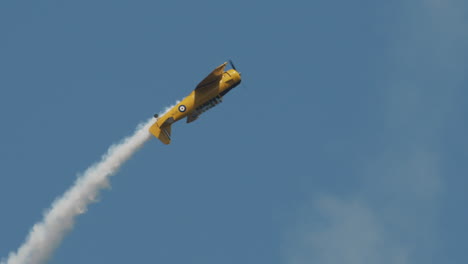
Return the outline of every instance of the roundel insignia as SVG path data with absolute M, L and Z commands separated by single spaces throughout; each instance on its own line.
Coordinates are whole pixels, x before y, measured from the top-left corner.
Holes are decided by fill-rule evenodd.
M 179 109 L 180 112 L 185 112 L 186 110 L 186 106 L 184 105 L 180 105 L 178 109 Z

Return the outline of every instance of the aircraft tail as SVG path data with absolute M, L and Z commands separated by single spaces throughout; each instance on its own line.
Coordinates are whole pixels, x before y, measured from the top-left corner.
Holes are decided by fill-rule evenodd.
M 171 124 L 164 123 L 161 127 L 159 127 L 157 122 L 150 127 L 149 131 L 163 143 L 165 144 L 169 144 L 171 140 Z

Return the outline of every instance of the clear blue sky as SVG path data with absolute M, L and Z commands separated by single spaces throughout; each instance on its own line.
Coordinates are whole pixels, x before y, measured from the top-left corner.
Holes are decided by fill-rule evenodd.
M 467 177 L 467 127 L 468 4 L 460 0 L 333 1 L 111 1 L 107 0 L 57 1 L 19 1 L 5 0 L 0 2 L 0 242 L 0 259 L 21 245 L 33 224 L 41 219 L 43 211 L 74 182 L 78 174 L 100 158 L 111 144 L 132 133 L 137 124 L 187 95 L 212 69 L 231 58 L 243 75 L 243 84 L 227 95 L 222 104 L 210 110 L 194 123 L 179 122 L 173 126 L 173 143 L 167 147 L 153 138 L 111 180 L 112 188 L 101 193 L 99 202 L 78 218 L 76 225 L 56 251 L 49 263 L 194 263 L 215 264 L 396 263 L 466 263 L 468 246 Z

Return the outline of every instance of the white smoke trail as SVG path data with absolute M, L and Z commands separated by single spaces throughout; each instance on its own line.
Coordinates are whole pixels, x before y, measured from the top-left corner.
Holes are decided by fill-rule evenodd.
M 78 178 L 73 186 L 54 202 L 49 210 L 45 212 L 43 220 L 35 224 L 32 228 L 25 242 L 19 248 L 16 252 L 10 252 L 7 261 L 2 260 L 0 264 L 36 264 L 43 263 L 48 260 L 54 250 L 59 244 L 68 231 L 72 229 L 76 217 L 86 211 L 88 205 L 95 200 L 100 190 L 108 186 L 108 178 L 112 175 L 152 136 L 148 130 L 155 119 L 153 118 L 139 125 L 137 129 L 133 135 L 110 147 L 105 155 L 103 155 L 101 161 L 91 166 Z M 166 112 L 171 108 L 167 108 Z

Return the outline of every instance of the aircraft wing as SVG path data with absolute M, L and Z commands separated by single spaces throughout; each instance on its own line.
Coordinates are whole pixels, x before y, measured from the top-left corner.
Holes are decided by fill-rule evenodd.
M 199 83 L 195 89 L 195 91 L 200 91 L 204 89 L 209 87 L 213 87 L 214 85 L 218 85 L 222 78 L 222 76 L 224 72 L 225 66 L 228 64 L 226 63 L 223 64 L 219 66 L 215 69 L 204 79 Z

